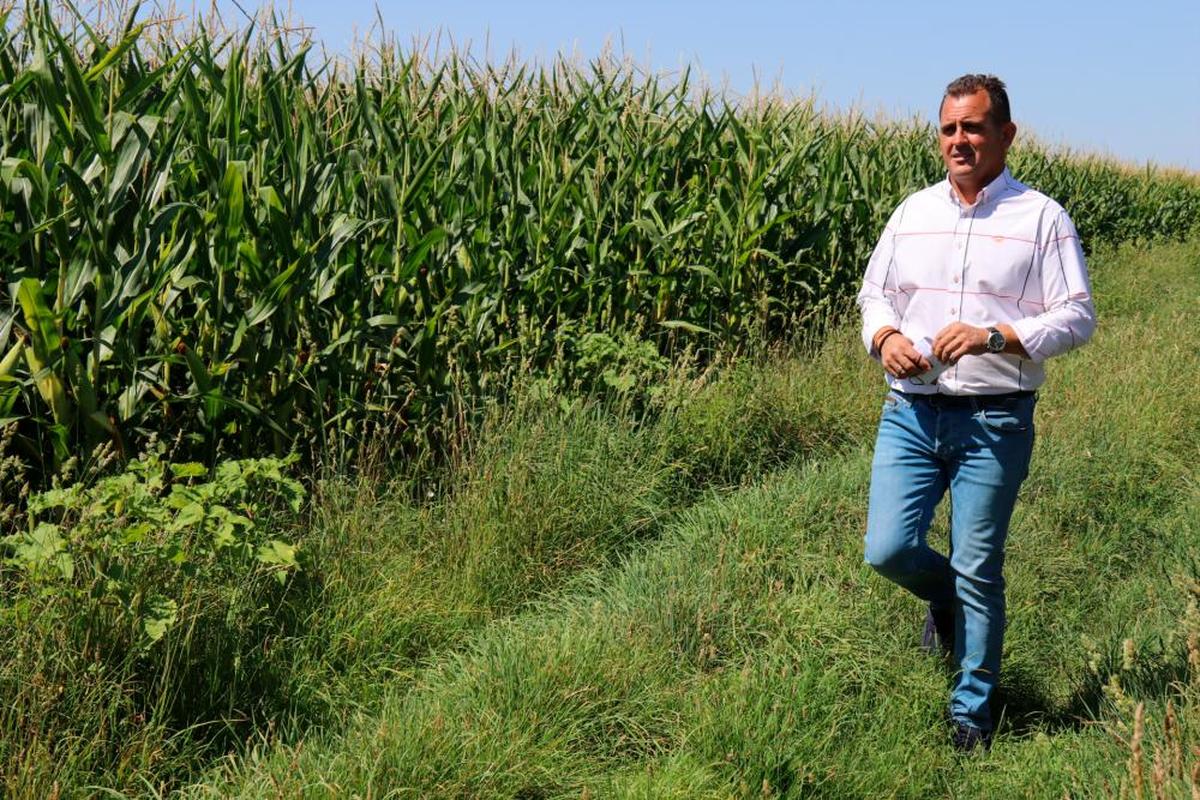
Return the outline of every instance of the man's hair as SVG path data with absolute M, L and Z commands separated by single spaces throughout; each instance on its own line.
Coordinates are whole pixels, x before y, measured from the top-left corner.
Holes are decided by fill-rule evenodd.
M 990 116 L 997 126 L 1003 125 L 1011 121 L 1011 116 L 1009 102 L 1004 82 L 994 75 L 986 74 L 966 74 L 954 80 L 946 87 L 939 110 L 947 97 L 957 97 L 973 94 L 982 89 L 988 93 L 990 100 Z

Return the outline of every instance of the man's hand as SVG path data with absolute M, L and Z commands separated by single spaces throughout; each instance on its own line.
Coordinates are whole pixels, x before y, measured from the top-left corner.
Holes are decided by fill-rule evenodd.
M 899 379 L 903 379 L 911 376 L 920 374 L 930 369 L 931 365 L 913 346 L 912 341 L 902 333 L 896 332 L 887 336 L 882 345 L 880 351 L 881 361 L 888 373 Z
M 943 363 L 953 365 L 965 355 L 980 355 L 986 352 L 989 333 L 986 328 L 975 327 L 961 322 L 954 322 L 944 328 L 936 334 L 932 344 L 932 353 Z
M 932 353 L 945 364 L 954 364 L 965 355 L 980 355 L 988 352 L 987 345 L 989 334 L 988 329 L 973 326 L 960 322 L 955 322 L 943 328 L 934 338 L 932 346 Z M 994 326 L 1005 336 L 1006 343 L 1003 352 L 1029 359 L 1028 354 L 1012 326 L 1004 323 L 998 323 Z

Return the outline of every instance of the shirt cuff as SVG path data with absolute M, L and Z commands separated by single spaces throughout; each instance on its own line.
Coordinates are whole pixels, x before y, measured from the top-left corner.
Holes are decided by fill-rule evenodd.
M 1048 354 L 1042 351 L 1040 347 L 1044 338 L 1044 332 L 1041 325 L 1033 318 L 1027 317 L 1012 321 L 1009 323 L 1016 334 L 1017 338 L 1027 353 L 1030 360 L 1039 364 L 1046 360 Z

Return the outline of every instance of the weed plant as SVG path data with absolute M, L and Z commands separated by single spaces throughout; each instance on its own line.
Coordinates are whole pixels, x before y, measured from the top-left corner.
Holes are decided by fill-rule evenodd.
M 278 715 L 281 676 L 274 674 L 268 652 L 288 624 L 284 594 L 298 563 L 294 545 L 270 535 L 301 506 L 302 486 L 283 472 L 293 463 L 270 459 L 223 462 L 213 475 L 196 463 L 168 463 L 159 445 L 118 472 L 31 495 L 26 512 L 8 516 L 12 532 L 0 538 L 0 623 L 5 645 L 0 658 L 0 788 L 7 797 L 81 791 L 85 783 L 100 780 L 122 786 L 152 767 L 165 773 L 184 769 L 210 747 L 218 754 L 237 742 L 237 735 Z

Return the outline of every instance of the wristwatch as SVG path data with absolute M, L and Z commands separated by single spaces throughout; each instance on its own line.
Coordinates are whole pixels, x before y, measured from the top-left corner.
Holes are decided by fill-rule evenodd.
M 986 342 L 987 351 L 993 353 L 999 353 L 1003 351 L 1006 345 L 1006 337 L 995 327 L 988 327 L 986 331 L 990 332 Z

